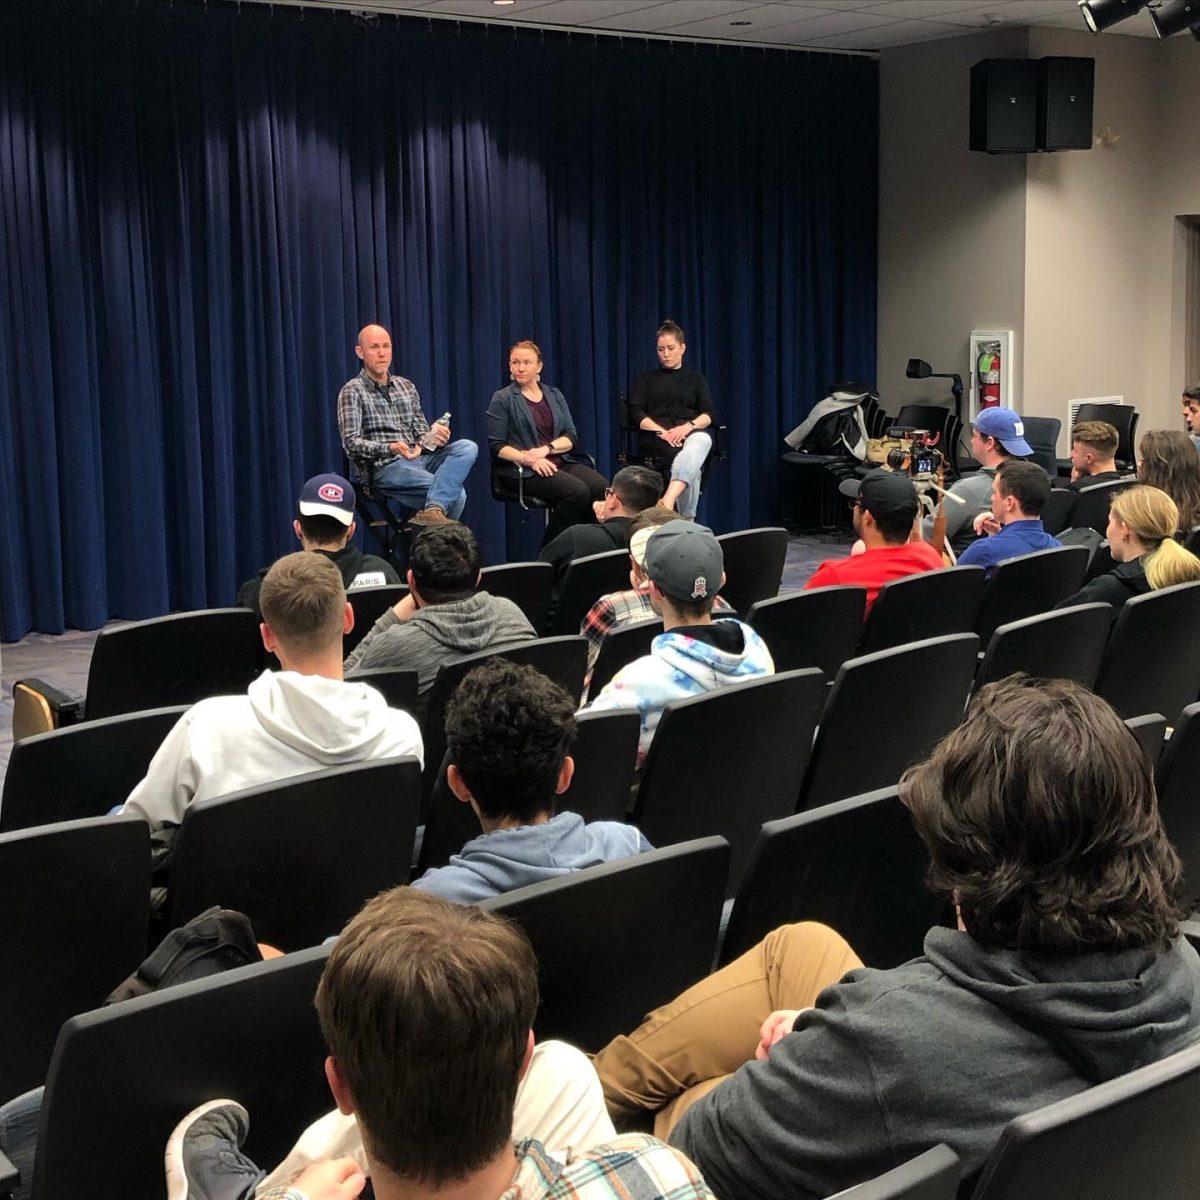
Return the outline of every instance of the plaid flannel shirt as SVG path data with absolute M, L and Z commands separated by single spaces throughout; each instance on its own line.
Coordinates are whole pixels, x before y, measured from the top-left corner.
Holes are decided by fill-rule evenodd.
M 341 387 L 337 402 L 338 423 L 343 447 L 349 459 L 364 475 L 368 466 L 378 466 L 399 458 L 391 449 L 391 443 L 401 440 L 414 447 L 431 428 L 421 408 L 419 394 L 414 384 L 404 377 L 389 375 L 387 385 L 377 384 L 364 370 Z

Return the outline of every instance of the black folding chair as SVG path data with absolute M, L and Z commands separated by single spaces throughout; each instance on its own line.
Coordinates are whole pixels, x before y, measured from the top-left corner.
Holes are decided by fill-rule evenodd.
M 825 699 L 825 676 L 816 668 L 756 679 L 669 704 L 662 714 L 644 763 L 633 818 L 652 845 L 661 846 L 718 833 L 731 845 L 730 890 L 736 887 L 762 822 L 792 813 L 811 751 L 814 728 Z M 732 748 L 726 733 L 736 729 L 736 749 Z
M 409 590 L 406 585 L 383 585 L 375 587 L 358 589 L 346 593 L 354 613 L 354 624 L 352 630 L 343 636 L 343 658 L 348 657 L 370 631 L 377 620 L 407 594 Z
M 1057 535 L 1074 525 L 1072 514 L 1078 493 L 1066 487 L 1052 489 L 1041 515 L 1043 527 L 1048 534 Z
M 1057 444 L 1061 429 L 1061 421 L 1057 418 L 1022 416 L 1025 439 L 1033 451 L 1032 460 L 1042 467 L 1052 480 L 1057 473 Z
M 821 718 L 797 808 L 801 811 L 895 784 L 907 768 L 925 757 L 937 742 L 961 722 L 976 665 L 978 639 L 975 634 L 963 633 L 919 642 L 846 661 L 838 673 Z
M 929 857 L 894 786 L 764 824 L 755 842 L 732 909 L 720 960 L 723 966 L 748 950 L 774 929 L 798 921 L 817 921 L 836 929 L 868 966 L 887 969 L 921 954 L 926 931 L 942 921 L 945 903 L 927 890 L 923 880 Z
M 1167 723 L 1165 718 L 1156 712 L 1128 719 L 1124 722 L 1136 738 L 1152 770 L 1156 770 L 1163 752 Z
M 213 695 L 240 695 L 261 672 L 266 662 L 256 614 L 245 608 L 228 608 L 176 614 L 99 631 L 89 666 L 85 713 L 88 720 L 169 705 L 188 704 Z
M 998 627 L 993 634 L 976 673 L 975 689 L 1021 671 L 1039 677 L 1073 680 L 1089 690 L 1095 684 L 1115 614 L 1113 607 L 1104 603 L 1087 603 L 1029 617 Z
M 649 654 L 653 639 L 664 631 L 661 617 L 651 617 L 644 620 L 616 628 L 606 635 L 597 656 L 589 686 L 589 697 L 594 698 L 624 666 Z
M 981 567 L 966 566 L 924 572 L 889 582 L 881 588 L 866 620 L 860 653 L 865 654 L 929 638 L 972 630 L 979 609 L 984 585 L 984 571 Z
M 163 1151 L 174 1126 L 193 1108 L 213 1098 L 228 1097 L 244 1105 L 253 1116 L 245 1151 L 259 1164 L 281 1163 L 301 1130 L 332 1107 L 323 1067 L 326 1052 L 312 1000 L 330 948 L 322 946 L 177 986 L 72 1018 L 62 1029 L 51 1061 L 42 1111 L 33 1184 L 34 1200 L 86 1197 L 90 1200 L 166 1200 Z M 121 1119 L 103 1123 L 104 1151 L 120 1169 L 97 1170 L 97 1121 L 107 1113 L 120 1113 Z
M 564 575 L 553 618 L 548 630 L 553 634 L 566 635 L 578 634 L 582 621 L 594 603 L 604 594 L 629 589 L 629 555 L 628 550 L 620 549 L 582 557 L 570 562 Z
M 5 965 L 0 997 L 0 1020 L 4 1033 L 4 1048 L 0 1058 L 0 1096 L 8 1099 L 44 1082 L 58 1028 L 65 1019 L 102 1004 L 107 994 L 136 969 L 146 954 L 150 883 L 150 846 L 148 826 L 141 818 L 131 815 L 59 823 L 0 835 L 0 957 Z
M 1200 639 L 1196 632 L 1200 625 L 1200 581 L 1160 589 L 1128 600 L 1118 612 L 1094 690 L 1126 718 L 1149 712 L 1161 712 L 1172 726 L 1183 707 L 1195 701 L 1200 690 Z
M 1172 735 L 1162 750 L 1155 773 L 1159 810 L 1167 833 L 1182 861 L 1184 876 L 1184 894 L 1193 908 L 1200 902 L 1200 801 L 1197 796 L 1197 782 L 1200 778 L 1200 703 L 1192 703 L 1182 710 Z
M 999 563 L 985 587 L 975 628 L 982 644 L 987 645 L 997 627 L 1052 609 L 1056 604 L 1074 594 L 1082 587 L 1089 559 L 1088 550 L 1080 545 L 1034 552 Z
M 601 710 L 580 712 L 576 718 L 576 736 L 570 751 L 576 767 L 569 789 L 557 798 L 556 810 L 578 813 L 585 821 L 624 821 L 629 807 L 640 731 L 640 717 L 631 710 Z M 480 824 L 470 806 L 456 799 L 445 779 L 450 759 L 447 751 L 433 789 L 431 811 L 422 839 L 419 872 L 446 864 L 468 841 L 480 834 Z
M 1103 482 L 1080 489 L 1077 493 L 1069 518 L 1071 528 L 1091 528 L 1103 536 L 1107 529 L 1109 518 L 1109 509 L 1113 498 L 1138 481 L 1133 477 Z
M 956 1200 L 962 1165 L 957 1155 L 944 1144 L 940 1144 L 883 1175 L 839 1193 L 830 1200 Z
M 832 586 L 786 593 L 775 598 L 756 602 L 748 611 L 746 620 L 767 643 L 777 672 L 818 666 L 831 681 L 843 662 L 854 656 L 861 636 L 867 591 L 862 587 Z
M 359 682 L 371 686 L 382 694 L 389 708 L 398 709 L 416 716 L 420 713 L 420 706 L 418 685 L 419 673 L 414 669 L 398 669 L 385 667 L 354 671 L 345 676 L 346 682 Z
M 319 771 L 189 805 L 172 846 L 169 887 L 172 926 L 179 926 L 214 904 L 246 913 L 260 940 L 287 950 L 313 945 L 337 933 L 366 900 L 383 889 L 408 882 L 419 806 L 420 768 L 416 758 L 402 757 Z
M 22 739 L 14 743 L 0 800 L 0 833 L 61 821 L 102 816 L 123 802 L 145 775 L 153 755 L 188 706 L 179 705 L 93 721 Z
M 757 602 L 775 597 L 779 592 L 788 544 L 788 531 L 781 527 L 763 527 L 720 535 L 717 539 L 723 551 L 726 582 L 719 592 L 738 614 L 745 614 Z
M 478 590 L 512 601 L 525 615 L 535 630 L 541 631 L 544 625 L 554 581 L 554 567 L 548 563 L 538 561 L 501 564 L 482 568 Z
M 480 907 L 515 920 L 527 933 L 538 958 L 541 1006 L 535 1026 L 539 1039 L 559 1038 L 590 1052 L 597 1052 L 615 1036 L 635 1028 L 647 1012 L 669 1000 L 708 973 L 713 960 L 729 862 L 729 847 L 723 838 L 711 837 L 649 852 L 527 887 L 482 903 Z
M 643 465 L 662 472 L 653 456 L 641 453 L 640 430 L 631 420 L 629 400 L 623 392 L 618 401 L 619 429 L 619 448 L 616 455 L 617 461 L 623 466 L 633 463 Z M 702 467 L 700 483 L 701 494 L 707 487 L 709 478 L 714 467 L 726 457 L 724 442 L 727 435 L 727 425 L 714 423 L 702 430 L 712 438 L 712 447 Z
M 1195 1114 L 1200 1106 L 1200 1043 L 1182 1051 L 1010 1121 L 982 1173 L 972 1200 L 1047 1200 L 1051 1197 L 1135 1197 L 1139 1200 L 1176 1200 L 1194 1193 L 1200 1174 L 1200 1140 L 1195 1135 Z

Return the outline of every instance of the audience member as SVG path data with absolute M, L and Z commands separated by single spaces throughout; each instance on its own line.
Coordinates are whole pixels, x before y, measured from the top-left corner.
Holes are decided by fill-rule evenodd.
M 317 1013 L 329 1052 L 324 1068 L 338 1110 L 310 1127 L 285 1162 L 268 1177 L 240 1150 L 250 1126 L 248 1112 L 234 1100 L 214 1100 L 196 1108 L 175 1127 L 166 1152 L 168 1200 L 349 1200 L 370 1183 L 376 1200 L 433 1200 L 437 1197 L 524 1200 L 703 1200 L 711 1196 L 698 1172 L 679 1152 L 646 1135 L 614 1136 L 594 1071 L 583 1054 L 559 1042 L 535 1045 L 532 1026 L 538 1004 L 537 963 L 527 938 L 517 926 L 495 916 L 404 887 L 377 895 L 353 918 L 331 951 L 316 996 Z
M 1079 491 L 1099 484 L 1123 479 L 1130 473 L 1119 469 L 1114 458 L 1119 444 L 1119 432 L 1112 424 L 1102 421 L 1084 421 L 1076 424 L 1072 430 L 1070 459 L 1072 466 L 1069 490 Z
M 431 686 L 440 667 L 451 659 L 499 645 L 536 638 L 536 633 L 529 621 L 513 601 L 476 590 L 480 577 L 480 557 L 475 537 L 467 527 L 454 521 L 421 531 L 412 543 L 407 581 L 410 592 L 381 616 L 344 663 L 348 671 L 375 668 L 412 669 L 418 671 L 418 689 L 423 696 Z
M 214 697 L 197 702 L 178 721 L 151 761 L 145 777 L 131 792 L 123 811 L 138 813 L 150 823 L 156 866 L 164 866 L 174 833 L 191 802 L 325 768 L 400 755 L 423 756 L 422 738 L 412 716 L 388 708 L 381 694 L 365 684 L 343 681 L 342 637 L 354 624 L 340 574 L 330 558 L 302 551 L 282 557 L 268 571 L 261 586 L 262 638 L 267 651 L 277 655 L 282 671 L 264 671 L 243 696 Z
M 1186 535 L 1200 525 L 1200 458 L 1187 435 L 1175 430 L 1148 431 L 1141 439 L 1138 450 L 1138 478 L 1140 482 L 1161 489 L 1174 501 L 1179 511 L 1179 534 Z
M 981 470 L 962 475 L 948 490 L 965 503 L 959 504 L 951 500 L 942 505 L 946 520 L 946 542 L 957 555 L 978 536 L 974 527 L 974 520 L 987 509 L 991 501 L 993 478 L 998 467 L 1012 457 L 1028 457 L 1034 452 L 1024 438 L 1024 427 L 1019 414 L 1010 408 L 995 407 L 983 410 L 975 420 L 970 443 L 971 453 L 981 465 Z M 928 543 L 933 537 L 934 515 L 923 518 L 920 537 Z
M 580 633 L 588 639 L 588 669 L 589 677 L 607 634 L 627 625 L 651 618 L 655 615 L 650 599 L 649 582 L 644 569 L 645 546 L 653 530 L 670 522 L 684 519 L 680 513 L 656 505 L 639 512 L 626 528 L 630 555 L 630 589 L 606 594 L 597 600 L 581 623 Z M 713 610 L 714 614 L 731 614 L 735 611 L 719 594 L 714 601 Z
M 343 447 L 360 478 L 370 478 L 372 487 L 415 511 L 408 523 L 418 526 L 459 519 L 466 503 L 465 482 L 479 454 L 475 442 L 465 439 L 451 441 L 448 422 L 438 419 L 431 427 L 422 410 L 417 389 L 409 379 L 390 374 L 392 345 L 389 332 L 379 325 L 368 325 L 359 332 L 354 351 L 363 364 L 363 370 L 343 386 L 337 398 L 338 423 Z
M 844 480 L 840 486 L 842 494 L 853 499 L 853 527 L 862 541 L 865 550 L 845 558 L 823 561 L 805 585 L 805 590 L 840 584 L 867 588 L 867 612 L 872 606 L 881 587 L 889 581 L 943 567 L 941 555 L 925 541 L 913 540 L 914 525 L 920 508 L 918 496 L 912 481 L 907 475 L 879 469 L 870 472 L 865 478 Z
M 658 1110 L 656 1131 L 693 1158 L 721 1200 L 817 1200 L 892 1168 L 943 1142 L 963 1160 L 965 1196 L 1009 1120 L 1183 1049 L 1200 1038 L 1200 959 L 1180 933 L 1180 864 L 1159 819 L 1151 769 L 1131 733 L 1107 703 L 1073 683 L 1015 677 L 981 688 L 965 719 L 900 788 L 931 861 L 926 881 L 958 914 L 958 929 L 931 928 L 922 956 L 891 970 L 869 970 L 835 931 L 810 923 L 779 928 L 752 950 L 653 1013 L 633 1035 L 616 1039 L 594 1059 L 617 1123 Z
M 775 673 L 768 647 L 751 627 L 735 619 L 712 620 L 713 601 L 725 578 L 721 545 L 709 529 L 688 521 L 677 521 L 655 529 L 646 542 L 645 565 L 653 611 L 662 616 L 664 631 L 653 640 L 651 653 L 623 667 L 590 704 L 593 709 L 633 709 L 642 719 L 637 762 L 642 763 L 664 708 L 672 701 L 712 691 L 727 685 Z
M 1011 461 L 1000 465 L 993 481 L 991 511 L 976 518 L 976 530 L 988 535 L 971 544 L 958 558 L 959 565 L 978 565 L 985 568 L 989 576 L 997 565 L 1009 559 L 1032 552 L 1059 547 L 1062 543 L 1044 531 L 1041 516 L 1051 490 L 1049 478 L 1040 466 L 1031 462 Z
M 1186 388 L 1182 393 L 1183 413 L 1188 432 L 1195 445 L 1200 445 L 1200 401 L 1200 384 Z
M 568 567 L 574 559 L 625 548 L 628 544 L 627 528 L 639 512 L 656 505 L 663 488 L 662 478 L 658 473 L 643 466 L 626 466 L 616 473 L 602 500 L 594 504 L 596 523 L 582 523 L 570 526 L 542 548 L 539 559 L 554 566 L 555 580 L 548 616 L 553 617 L 561 595 L 563 581 Z
M 321 554 L 329 558 L 340 571 L 346 592 L 359 589 L 401 583 L 400 579 L 392 565 L 382 558 L 366 554 L 351 541 L 356 530 L 355 513 L 356 495 L 351 483 L 336 474 L 323 474 L 308 480 L 302 489 L 298 503 L 298 516 L 293 523 L 294 533 L 304 550 Z M 263 568 L 255 577 L 245 582 L 237 591 L 237 605 L 259 611 L 258 597 L 262 582 L 270 568 Z
M 449 758 L 446 782 L 456 797 L 473 808 L 483 830 L 443 867 L 428 870 L 413 886 L 461 903 L 475 903 L 506 892 L 653 848 L 633 825 L 601 821 L 585 824 L 582 817 L 570 811 L 556 812 L 556 799 L 570 788 L 575 766 L 569 752 L 575 733 L 575 704 L 565 691 L 531 667 L 496 659 L 472 671 L 459 686 L 447 711 L 446 730 Z
M 1120 607 L 1131 597 L 1164 587 L 1200 579 L 1200 560 L 1175 540 L 1179 512 L 1173 500 L 1158 488 L 1135 484 L 1112 499 L 1106 536 L 1110 553 L 1118 565 L 1115 569 L 1090 581 L 1077 593 L 1058 604 L 1058 608 L 1099 601 Z

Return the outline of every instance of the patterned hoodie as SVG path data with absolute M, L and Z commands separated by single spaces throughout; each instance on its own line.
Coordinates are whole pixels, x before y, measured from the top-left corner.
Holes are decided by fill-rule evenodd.
M 734 619 L 714 621 L 711 626 L 677 629 L 658 635 L 653 641 L 650 654 L 624 666 L 588 707 L 594 710 L 633 709 L 641 715 L 641 729 L 638 751 L 638 767 L 642 764 L 664 708 L 672 702 L 712 691 L 725 686 L 776 673 L 767 645 L 751 627 Z

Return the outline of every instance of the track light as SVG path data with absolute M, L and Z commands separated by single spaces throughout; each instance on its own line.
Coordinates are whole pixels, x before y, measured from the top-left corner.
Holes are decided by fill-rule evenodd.
M 1162 0 L 1161 4 L 1150 10 L 1150 19 L 1159 38 L 1166 38 L 1189 29 L 1196 30 L 1200 25 L 1200 0 Z
M 1077 0 L 1084 22 L 1093 33 L 1099 33 L 1124 20 L 1138 13 L 1146 6 L 1147 0 Z

